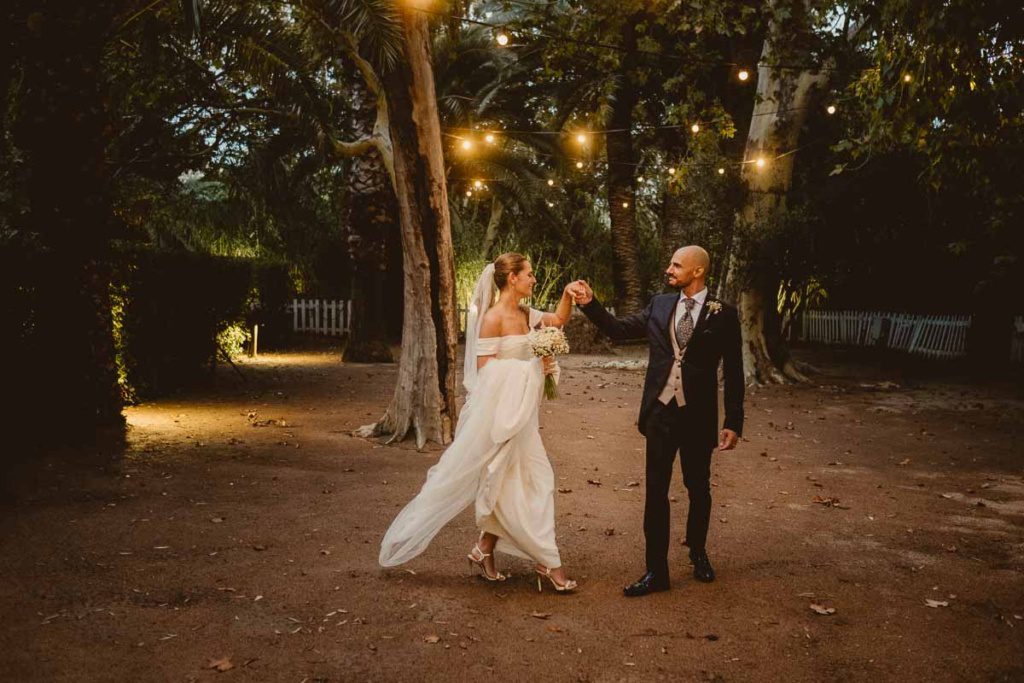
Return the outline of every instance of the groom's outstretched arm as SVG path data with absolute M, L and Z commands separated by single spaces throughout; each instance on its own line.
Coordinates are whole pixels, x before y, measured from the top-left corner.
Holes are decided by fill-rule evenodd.
M 624 340 L 642 338 L 646 335 L 646 325 L 651 313 L 651 307 L 650 303 L 642 312 L 622 317 L 616 317 L 609 313 L 593 295 L 592 291 L 585 281 L 579 281 L 581 291 L 577 299 L 579 307 L 597 328 L 613 340 Z
M 744 396 L 745 390 L 742 353 L 742 339 L 737 310 L 730 307 L 725 310 L 728 316 L 726 321 L 728 324 L 725 345 L 723 352 L 723 373 L 724 393 L 723 400 L 725 412 L 723 428 L 735 432 L 737 436 L 742 435 L 744 419 Z

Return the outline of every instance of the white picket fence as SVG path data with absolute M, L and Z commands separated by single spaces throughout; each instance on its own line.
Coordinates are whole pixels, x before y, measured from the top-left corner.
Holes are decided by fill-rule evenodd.
M 293 299 L 292 303 L 287 307 L 293 318 L 293 331 L 298 332 L 337 336 L 347 333 L 351 330 L 352 310 L 352 302 L 348 300 L 308 299 Z
M 962 315 L 929 316 L 912 314 L 853 311 L 829 311 L 811 310 L 803 313 L 801 340 L 812 342 L 864 346 L 880 346 L 930 358 L 946 359 L 966 356 L 966 341 L 971 322 L 970 316 Z

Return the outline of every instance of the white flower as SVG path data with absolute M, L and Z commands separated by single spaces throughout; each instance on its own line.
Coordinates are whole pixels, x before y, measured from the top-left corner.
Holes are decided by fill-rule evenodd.
M 716 314 L 720 312 L 722 308 L 722 303 L 718 301 L 711 301 L 707 303 L 708 307 L 708 314 L 712 315 Z
M 538 330 L 531 331 L 528 338 L 533 354 L 538 357 L 561 355 L 569 353 L 569 345 L 566 337 L 564 333 L 560 328 L 554 327 L 545 327 Z

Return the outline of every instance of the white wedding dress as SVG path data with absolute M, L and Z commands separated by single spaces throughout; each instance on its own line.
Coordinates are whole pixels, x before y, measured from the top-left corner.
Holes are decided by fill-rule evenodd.
M 540 360 L 534 357 L 526 334 L 476 339 L 476 356 L 496 356 L 480 370 L 461 413 L 453 441 L 430 471 L 420 493 L 395 517 L 382 542 L 379 561 L 382 566 L 397 566 L 421 554 L 439 530 L 469 505 L 474 503 L 477 526 L 499 537 L 496 550 L 552 568 L 562 566 L 555 540 L 554 517 L 555 477 L 539 434 L 539 407 L 543 391 L 543 374 Z M 542 312 L 531 309 L 529 319 L 531 329 L 540 323 Z

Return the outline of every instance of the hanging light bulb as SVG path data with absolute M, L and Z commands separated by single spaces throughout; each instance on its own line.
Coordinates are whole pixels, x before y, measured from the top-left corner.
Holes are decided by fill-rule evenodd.
M 472 142 L 468 139 L 464 139 L 461 144 L 462 149 L 468 151 L 472 149 Z
M 576 142 L 582 145 L 587 143 L 587 136 L 583 133 L 579 133 L 576 136 Z
M 622 201 L 622 206 L 624 209 L 629 207 L 629 202 L 624 201 L 623 203 Z
M 725 170 L 723 167 L 719 167 L 717 170 L 717 171 L 719 175 L 723 175 L 725 174 Z
M 747 81 L 749 78 L 749 73 L 746 69 L 742 69 L 738 72 L 737 76 L 740 81 L 743 82 Z
M 473 184 L 474 188 L 478 189 L 482 188 L 483 184 L 481 180 L 475 180 Z
M 547 181 L 547 185 L 550 187 L 552 187 L 555 185 L 555 181 L 552 179 L 548 179 Z
M 489 144 L 494 144 L 495 140 L 495 136 L 493 134 L 489 133 L 485 135 L 485 141 Z
M 911 74 L 907 73 L 903 75 L 903 81 L 906 83 L 910 83 L 913 79 Z
M 581 169 L 585 166 L 584 165 L 582 161 L 578 161 L 577 163 L 576 161 L 576 167 L 577 169 Z
M 669 175 L 673 175 L 676 173 L 676 169 L 674 167 L 670 167 L 668 170 Z
M 554 203 L 548 200 L 547 205 L 550 208 L 554 207 Z
M 499 31 L 496 35 L 496 41 L 498 45 L 504 47 L 508 45 L 510 41 L 509 35 L 503 31 Z
M 638 176 L 636 180 L 637 183 L 640 184 L 644 182 L 644 177 L 642 176 Z
M 695 134 L 699 132 L 700 131 L 700 127 L 698 123 L 694 123 L 691 127 L 691 131 Z
M 766 164 L 766 160 L 762 157 L 758 157 L 755 162 L 756 166 L 759 168 L 764 168 Z
M 829 115 L 832 115 L 836 113 L 837 109 L 835 105 L 831 104 L 827 106 L 826 111 Z
M 467 190 L 465 194 L 466 194 L 467 197 L 472 197 L 473 194 L 471 190 Z

